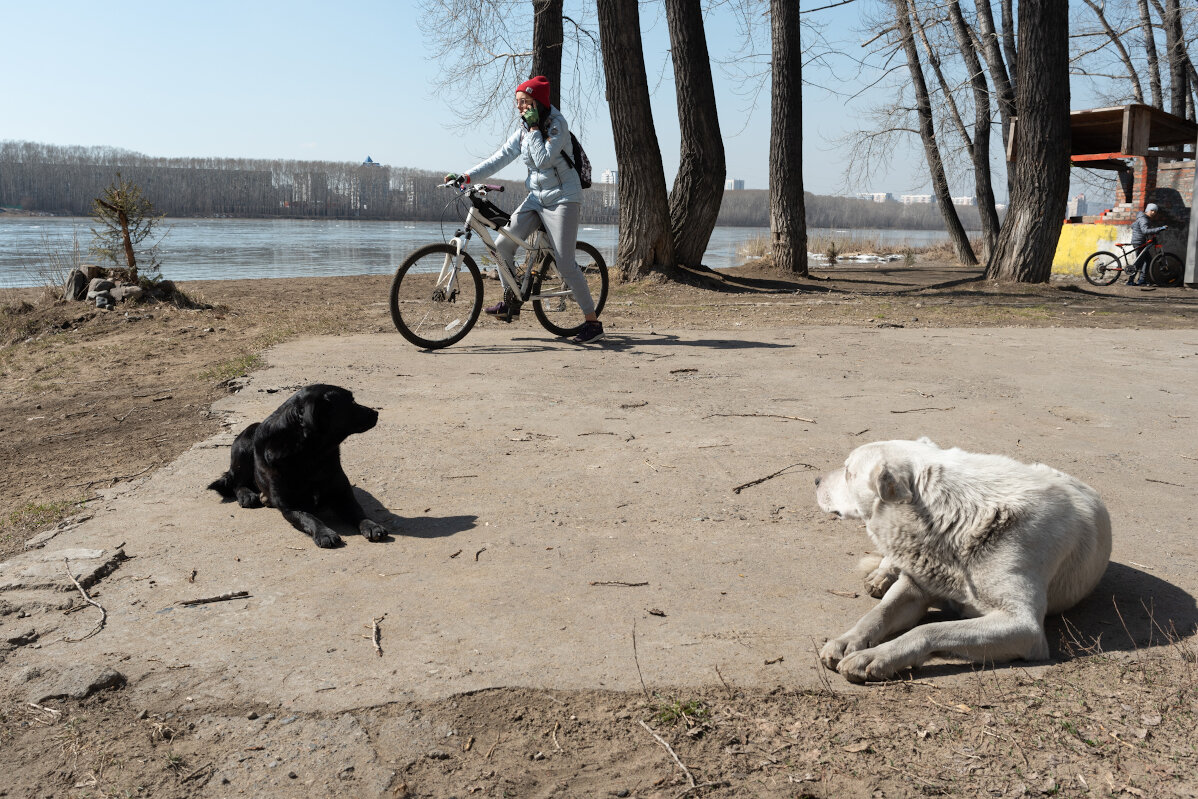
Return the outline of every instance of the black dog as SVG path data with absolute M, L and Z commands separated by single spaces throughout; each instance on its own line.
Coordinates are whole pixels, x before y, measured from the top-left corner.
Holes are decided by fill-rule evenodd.
M 243 508 L 276 507 L 293 526 L 312 537 L 319 548 L 341 545 L 341 538 L 314 514 L 318 507 L 325 506 L 345 521 L 355 524 L 368 541 L 381 541 L 387 532 L 379 523 L 366 518 L 340 463 L 339 445 L 351 434 L 364 432 L 376 426 L 378 412 L 355 402 L 351 392 L 338 386 L 314 383 L 299 390 L 262 422 L 249 425 L 233 442 L 230 469 L 207 487 L 228 499 L 236 499 Z

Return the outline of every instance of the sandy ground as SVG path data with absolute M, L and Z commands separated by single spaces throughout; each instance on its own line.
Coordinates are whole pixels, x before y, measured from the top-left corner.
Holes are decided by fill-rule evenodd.
M 1197 340 L 1160 341 L 1149 332 L 1007 331 L 822 328 L 736 333 L 613 335 L 603 348 L 581 349 L 530 330 L 482 329 L 456 349 L 428 354 L 376 335 L 313 339 L 280 345 L 242 390 L 217 406 L 235 429 L 264 416 L 299 385 L 322 381 L 351 387 L 361 401 L 381 410 L 377 428 L 346 443 L 344 461 L 373 515 L 394 532 L 393 541 L 373 545 L 355 534 L 341 550 L 321 551 L 271 510 L 243 510 L 202 487 L 226 467 L 231 433 L 203 442 L 146 481 L 103 502 L 86 523 L 49 541 L 45 549 L 114 549 L 134 558 L 104 582 L 106 633 L 72 649 L 73 657 L 120 658 L 136 689 L 204 703 L 246 701 L 325 711 L 409 698 L 433 698 L 498 686 L 634 690 L 640 686 L 631 639 L 636 630 L 641 673 L 656 684 L 701 685 L 721 674 L 738 685 L 819 685 L 812 644 L 844 629 L 873 602 L 861 590 L 853 565 L 869 547 L 859 524 L 826 519 L 812 501 L 812 473 L 836 466 L 853 446 L 871 439 L 928 436 L 941 443 L 1053 464 L 1094 484 L 1112 508 L 1117 568 L 1076 623 L 1093 635 L 1118 622 L 1109 608 L 1112 593 L 1133 619 L 1143 598 L 1183 629 L 1195 623 L 1192 487 L 1198 483 L 1197 453 L 1176 444 L 1198 440 Z M 63 647 L 50 645 L 15 656 L 13 666 L 53 664 Z M 248 599 L 184 608 L 179 601 L 248 590 Z M 62 623 L 61 634 L 81 636 L 94 621 L 84 612 Z M 374 618 L 383 618 L 381 659 L 369 639 Z M 737 487 L 785 469 L 785 473 L 737 492 Z

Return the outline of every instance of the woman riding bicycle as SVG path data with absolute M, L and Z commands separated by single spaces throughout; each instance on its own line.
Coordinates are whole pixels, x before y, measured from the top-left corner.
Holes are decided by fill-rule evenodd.
M 462 184 L 488 177 L 520 157 L 529 171 L 525 183 L 529 193 L 512 215 L 506 230 L 522 240 L 543 226 L 553 248 L 558 269 L 584 314 L 585 322 L 573 341 L 588 344 L 603 337 L 603 327 L 595 312 L 595 305 L 586 280 L 574 259 L 582 195 L 579 173 L 567 163 L 562 150 L 572 145 L 566 120 L 559 110 L 550 104 L 550 83 L 544 76 L 535 76 L 516 87 L 516 106 L 521 115 L 521 125 L 492 156 L 465 173 L 446 175 L 446 181 Z M 505 236 L 500 236 L 495 249 L 508 267 L 512 267 L 517 244 Z M 508 308 L 503 301 L 484 310 L 488 314 L 507 320 L 519 314 L 519 307 Z

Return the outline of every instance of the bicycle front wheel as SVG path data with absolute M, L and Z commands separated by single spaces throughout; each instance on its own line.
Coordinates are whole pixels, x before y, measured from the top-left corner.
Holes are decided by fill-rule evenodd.
M 573 336 L 582 328 L 583 314 L 570 289 L 561 275 L 553 256 L 546 256 L 538 273 L 535 277 L 532 289 L 533 295 L 543 295 L 532 301 L 535 316 L 545 329 L 559 336 Z M 588 243 L 579 241 L 576 245 L 575 256 L 578 267 L 586 279 L 598 315 L 606 303 L 609 286 L 608 268 L 598 249 Z
M 1119 276 L 1123 272 L 1122 263 L 1119 257 L 1109 252 L 1103 251 L 1098 251 L 1089 256 L 1083 266 L 1083 275 L 1088 282 L 1097 286 L 1108 286 L 1117 281 Z
M 1157 286 L 1168 287 L 1180 286 L 1183 278 L 1184 266 L 1180 258 L 1174 254 L 1165 252 L 1155 256 L 1151 262 L 1148 270 L 1150 281 Z
M 416 250 L 397 269 L 390 288 L 389 302 L 392 319 L 399 333 L 416 346 L 428 349 L 441 349 L 460 341 L 475 324 L 481 312 L 483 297 L 482 277 L 476 264 L 468 254 L 462 254 L 461 261 L 455 268 L 456 248 L 447 244 L 432 244 Z

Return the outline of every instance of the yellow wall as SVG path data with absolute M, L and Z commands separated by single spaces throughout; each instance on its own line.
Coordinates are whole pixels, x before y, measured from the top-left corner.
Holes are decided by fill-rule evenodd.
M 1084 262 L 1089 255 L 1098 250 L 1106 250 L 1118 253 L 1118 249 L 1114 245 L 1117 241 L 1129 241 L 1130 227 L 1126 225 L 1088 224 L 1064 224 L 1052 264 L 1052 272 L 1058 274 L 1081 275 Z

